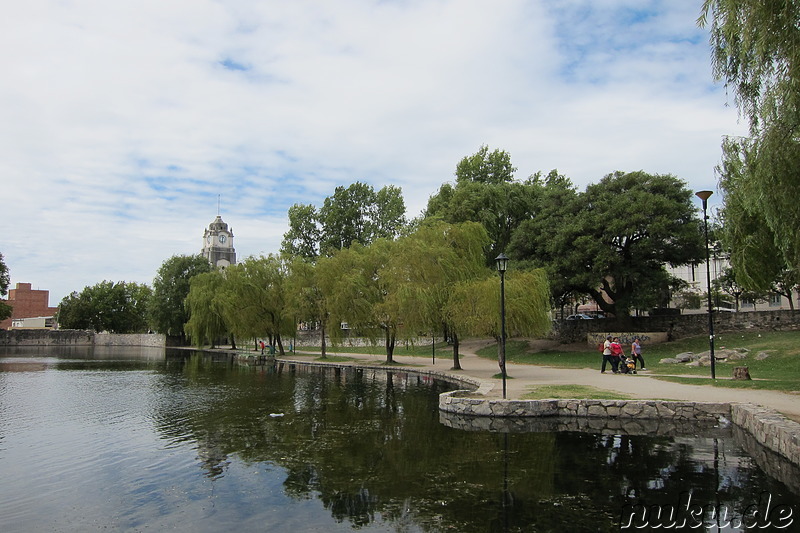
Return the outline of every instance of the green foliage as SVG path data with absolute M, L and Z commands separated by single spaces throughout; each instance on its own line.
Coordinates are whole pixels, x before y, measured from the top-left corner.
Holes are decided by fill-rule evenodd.
M 524 183 L 513 181 L 513 173 L 516 169 L 511 166 L 509 153 L 497 150 L 489 154 L 487 146 L 482 146 L 478 153 L 461 161 L 456 170 L 457 182 L 455 186 L 448 183 L 442 185 L 437 193 L 429 199 L 426 211 L 426 217 L 437 217 L 449 223 L 454 224 L 470 221 L 482 224 L 490 237 L 491 245 L 486 249 L 485 260 L 487 265 L 493 264 L 494 258 L 502 252 L 506 251 L 513 232 L 520 223 L 531 217 L 537 202 L 536 196 L 538 191 L 534 180 L 529 180 Z
M 153 283 L 153 295 L 151 299 L 150 311 L 152 323 L 156 330 L 167 335 L 185 337 L 184 326 L 189 320 L 189 316 L 184 304 L 190 289 L 190 281 L 195 275 L 211 271 L 212 267 L 206 258 L 199 254 L 190 256 L 174 256 L 166 260 L 159 269 Z
M 318 214 L 315 207 L 311 205 L 295 204 L 288 209 L 289 229 L 284 235 L 281 247 L 281 253 L 286 256 L 313 259 L 319 255 L 320 228 L 317 223 Z
M 8 291 L 9 286 L 10 282 L 9 271 L 3 256 L 0 252 L 0 296 L 5 297 Z
M 734 298 L 735 305 L 734 309 L 738 311 L 741 297 L 745 293 L 745 289 L 738 283 L 735 271 L 731 268 L 727 268 L 712 281 L 712 289 L 715 290 L 721 291 Z
M 404 333 L 412 337 L 421 331 L 435 333 L 442 330 L 453 340 L 454 368 L 461 368 L 458 359 L 458 325 L 449 320 L 447 306 L 457 283 L 486 277 L 484 250 L 488 243 L 488 237 L 482 225 L 474 222 L 450 224 L 437 219 L 426 219 L 410 234 L 398 240 L 397 251 L 390 262 L 390 270 L 397 293 L 400 313 L 403 317 Z
M 551 324 L 549 316 L 549 288 L 545 271 L 541 269 L 525 271 L 510 270 L 505 274 L 506 337 L 542 337 L 549 332 Z M 495 274 L 483 279 L 461 283 L 455 288 L 453 296 L 448 302 L 447 309 L 449 319 L 468 335 L 500 337 L 501 329 L 500 300 L 500 280 Z
M 675 266 L 701 260 L 704 250 L 700 224 L 691 200 L 692 194 L 684 182 L 671 175 L 649 174 L 641 171 L 628 173 L 618 171 L 587 187 L 585 193 L 575 193 L 568 180 L 557 176 L 545 183 L 542 197 L 547 199 L 541 211 L 518 228 L 513 237 L 510 253 L 513 258 L 547 269 L 558 293 L 576 292 L 591 295 L 603 311 L 619 316 L 627 316 L 630 309 L 644 307 L 659 300 L 658 294 L 667 294 L 673 283 L 664 268 L 665 263 Z
M 464 157 L 457 165 L 455 173 L 458 184 L 469 182 L 491 184 L 509 183 L 513 181 L 513 176 L 517 169 L 512 165 L 510 156 L 507 152 L 497 149 L 489 153 L 488 146 L 482 145 L 477 152 L 471 156 Z
M 710 30 L 712 50 L 712 62 L 714 75 L 734 91 L 737 104 L 750 121 L 753 132 L 769 127 L 769 122 L 778 116 L 777 110 L 798 109 L 800 72 L 800 4 L 794 1 L 722 0 L 705 0 L 698 23 L 705 27 L 711 14 Z
M 710 24 L 714 74 L 733 90 L 737 104 L 750 123 L 750 139 L 726 139 L 723 144 L 723 162 L 717 169 L 725 196 L 723 215 L 725 222 L 725 241 L 731 252 L 731 261 L 743 286 L 753 290 L 766 288 L 781 270 L 798 268 L 800 264 L 800 204 L 795 193 L 800 183 L 800 70 L 800 4 L 795 1 L 705 0 L 699 24 Z
M 222 301 L 223 317 L 225 322 L 236 336 L 242 338 L 259 338 L 268 337 L 274 339 L 281 355 L 285 354 L 281 339 L 283 335 L 290 334 L 294 331 L 294 321 L 287 308 L 286 280 L 288 275 L 286 263 L 278 256 L 271 255 L 264 257 L 250 257 L 239 263 L 226 269 Z
M 0 297 L 5 297 L 10 283 L 9 272 L 4 260 L 2 253 L 0 253 Z M 0 300 L 0 321 L 4 320 L 12 316 L 13 308 Z
M 369 185 L 356 181 L 348 187 L 337 187 L 333 195 L 327 198 L 319 212 L 319 218 L 322 228 L 320 248 L 321 253 L 327 255 L 336 250 L 349 247 L 354 243 L 366 245 L 380 238 L 393 238 L 398 234 L 405 221 L 404 215 L 405 209 L 400 189 L 394 186 L 385 187 L 378 193 Z
M 152 294 L 151 289 L 146 285 L 134 283 L 104 281 L 93 286 L 87 286 L 80 293 L 74 292 L 63 299 L 59 306 L 57 320 L 61 329 L 88 329 L 100 332 L 105 331 L 113 333 L 140 333 L 148 331 L 148 307 Z
M 696 292 L 685 290 L 679 291 L 676 296 L 677 306 L 680 309 L 700 309 L 702 302 L 702 295 Z
M 720 234 L 726 249 L 730 251 L 730 262 L 742 287 L 750 289 L 764 289 L 770 286 L 777 276 L 786 266 L 788 257 L 777 246 L 777 236 L 765 219 L 765 212 L 761 209 L 759 200 L 754 201 L 753 197 L 761 194 L 757 187 L 756 169 L 757 165 L 754 159 L 754 144 L 751 140 L 726 138 L 723 144 L 723 161 L 717 168 L 720 177 L 720 186 L 725 193 L 724 206 L 720 213 L 723 224 Z
M 786 297 L 790 305 L 790 309 L 794 311 L 794 293 L 800 285 L 800 269 L 794 268 L 784 268 L 776 277 L 774 282 L 773 291 L 781 296 Z
M 348 247 L 353 243 L 368 244 L 379 238 L 393 239 L 399 235 L 406 224 L 404 203 L 401 188 L 394 186 L 385 186 L 376 192 L 371 185 L 356 182 L 347 187 L 340 186 L 336 188 L 333 195 L 326 198 L 322 207 L 318 211 L 315 206 L 296 204 L 289 209 L 289 229 L 282 240 L 281 253 L 286 256 L 299 256 L 313 261 L 320 255 L 330 255 L 337 250 Z
M 184 325 L 184 330 L 195 346 L 200 347 L 209 342 L 213 348 L 215 340 L 224 335 L 228 332 L 223 313 L 223 287 L 225 283 L 225 277 L 221 271 L 214 271 L 198 274 L 190 279 L 190 290 L 185 302 L 185 307 L 189 314 L 189 321 Z

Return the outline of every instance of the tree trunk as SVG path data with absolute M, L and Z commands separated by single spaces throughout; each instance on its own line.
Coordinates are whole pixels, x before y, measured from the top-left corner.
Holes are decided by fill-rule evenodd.
M 459 355 L 459 342 L 457 334 L 453 333 L 452 335 L 453 345 L 453 366 L 450 370 L 461 370 L 462 368 L 460 364 Z
M 233 334 L 230 335 L 231 339 L 231 348 L 232 350 L 236 350 L 237 349 L 235 341 L 235 338 Z
M 278 354 L 285 357 L 285 353 L 280 334 L 276 334 L 276 341 L 278 348 Z
M 321 332 L 321 358 L 325 358 L 326 356 L 326 335 L 325 333 L 326 329 L 324 324 L 321 324 L 320 328 Z
M 748 367 L 746 366 L 742 366 L 738 367 L 733 367 L 733 380 L 751 380 Z
M 395 345 L 395 336 L 390 327 L 385 328 L 386 334 L 386 353 L 387 357 L 386 362 L 388 364 L 393 364 L 393 353 Z

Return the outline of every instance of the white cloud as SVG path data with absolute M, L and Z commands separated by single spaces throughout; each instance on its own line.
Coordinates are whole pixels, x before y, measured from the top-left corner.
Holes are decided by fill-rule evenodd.
M 3 213 L 10 229 L 0 242 L 13 281 L 50 289 L 53 306 L 66 294 L 105 279 L 150 282 L 162 261 L 174 254 L 198 253 L 203 229 L 214 219 L 220 194 L 222 216 L 234 229 L 239 257 L 278 251 L 289 205 L 297 202 L 318 204 L 338 186 L 361 180 L 379 186 L 401 185 L 411 217 L 417 215 L 441 184 L 452 179 L 456 162 L 484 144 L 509 151 L 521 177 L 556 167 L 581 187 L 616 169 L 674 173 L 697 188 L 712 188 L 722 135 L 744 133 L 721 88 L 712 83 L 706 33 L 694 26 L 700 7 L 693 2 L 558 0 L 486 2 L 474 0 L 345 0 L 340 2 L 200 0 L 150 1 L 33 0 L 8 5 L 0 24 L 0 173 L 3 185 Z

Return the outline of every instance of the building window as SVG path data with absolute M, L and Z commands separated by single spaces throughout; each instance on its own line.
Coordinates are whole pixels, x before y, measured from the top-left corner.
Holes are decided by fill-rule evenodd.
M 772 307 L 781 307 L 782 305 L 782 297 L 781 295 L 776 293 L 772 293 L 769 298 L 769 306 Z
M 754 300 L 749 298 L 742 298 L 741 303 L 741 307 L 744 308 L 752 308 L 756 305 L 755 304 Z

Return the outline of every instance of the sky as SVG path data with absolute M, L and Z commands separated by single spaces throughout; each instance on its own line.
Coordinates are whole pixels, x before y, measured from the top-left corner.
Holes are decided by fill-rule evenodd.
M 721 201 L 715 173 L 724 135 L 746 135 L 747 128 L 723 84 L 713 79 L 707 30 L 697 26 L 702 0 L 291 0 L 28 0 L 6 4 L 0 23 L 0 209 L 5 225 L 0 246 L 13 286 L 20 281 L 50 292 L 50 306 L 71 293 L 106 280 L 151 283 L 162 263 L 171 256 L 200 253 L 203 232 L 219 213 L 232 229 L 238 259 L 278 252 L 291 204 L 321 204 L 338 187 L 361 181 L 377 189 L 390 184 L 402 188 L 409 219 L 418 216 L 442 184 L 453 181 L 457 162 L 484 146 L 509 152 L 518 179 L 556 168 L 582 189 L 616 170 L 674 174 L 693 190 L 712 189 L 711 210 Z

